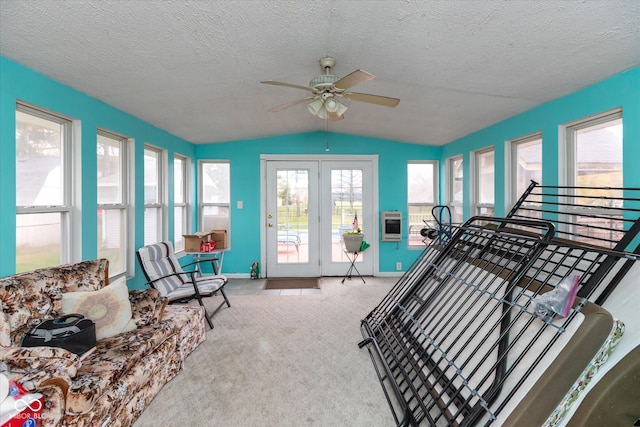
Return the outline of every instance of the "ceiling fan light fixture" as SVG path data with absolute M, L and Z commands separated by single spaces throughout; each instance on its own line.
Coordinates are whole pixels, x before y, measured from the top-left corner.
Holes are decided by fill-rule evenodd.
M 338 116 L 342 116 L 347 109 L 347 107 L 336 99 L 332 97 L 332 98 L 327 99 L 324 104 L 325 109 L 330 113 L 334 113 Z
M 323 88 L 332 86 L 335 82 L 340 79 L 335 75 L 329 74 L 321 75 L 312 78 L 309 84 L 312 88 Z
M 313 115 L 317 115 L 323 110 L 323 106 L 324 104 L 322 100 L 318 98 L 316 98 L 308 104 L 308 109 Z

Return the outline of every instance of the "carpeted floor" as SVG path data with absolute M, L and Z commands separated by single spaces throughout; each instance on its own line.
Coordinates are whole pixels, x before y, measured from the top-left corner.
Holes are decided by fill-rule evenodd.
M 163 388 L 136 422 L 133 427 L 170 426 L 209 426 L 232 427 L 263 426 L 267 427 L 334 426 L 364 427 L 393 425 L 394 421 L 366 349 L 361 349 L 356 345 L 362 338 L 359 327 L 360 320 L 368 314 L 396 282 L 397 278 L 371 278 L 366 285 L 357 282 L 341 284 L 339 278 L 321 278 L 321 292 L 314 295 L 281 296 L 277 295 L 229 295 L 232 308 L 224 308 L 212 319 L 216 328 L 207 331 L 207 339 L 187 359 L 183 371 Z M 218 303 L 214 298 L 209 304 Z
M 316 289 L 320 288 L 320 282 L 319 278 L 268 278 L 265 283 L 264 289 Z

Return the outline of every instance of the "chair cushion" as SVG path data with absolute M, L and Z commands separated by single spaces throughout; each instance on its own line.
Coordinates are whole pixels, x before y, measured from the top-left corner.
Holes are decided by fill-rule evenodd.
M 227 280 L 225 276 L 217 275 L 215 276 L 205 276 L 197 277 L 196 280 L 197 286 L 201 293 L 212 293 L 217 291 L 227 283 Z
M 222 279 L 216 278 L 209 278 L 205 276 L 201 280 L 197 280 L 198 289 L 201 295 L 208 296 L 219 290 L 225 283 Z M 170 292 L 165 296 L 170 300 L 168 301 L 173 301 L 184 298 L 191 297 L 194 295 L 194 289 L 192 283 L 189 282 L 181 285 Z
M 155 244 L 144 246 L 138 250 L 139 258 L 143 269 L 150 281 L 158 279 L 173 273 L 180 273 L 184 271 L 175 256 L 171 242 L 161 242 Z M 179 287 L 190 280 L 187 274 L 172 276 L 153 282 L 153 286 L 160 291 L 162 296 L 168 296 L 174 289 Z

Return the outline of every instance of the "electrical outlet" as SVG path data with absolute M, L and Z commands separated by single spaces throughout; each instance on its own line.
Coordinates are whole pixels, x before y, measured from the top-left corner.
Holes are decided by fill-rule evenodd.
M 397 271 L 401 271 L 402 269 L 402 263 L 400 262 L 396 262 L 396 269 Z

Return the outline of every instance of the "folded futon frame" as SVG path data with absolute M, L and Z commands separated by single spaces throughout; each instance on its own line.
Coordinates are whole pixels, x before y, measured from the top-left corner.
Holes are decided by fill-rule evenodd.
M 640 189 L 627 189 L 572 187 L 547 187 L 532 183 L 505 218 L 474 217 L 441 238 L 434 239 L 382 301 L 361 323 L 363 338 L 359 345 L 367 348 L 397 425 L 465 426 L 478 425 L 542 425 L 601 347 L 620 328 L 609 313 L 600 306 L 635 261 L 638 250 L 630 250 L 639 229 Z M 536 314 L 536 297 L 553 290 L 562 280 L 579 280 L 578 296 L 568 316 L 542 317 Z

